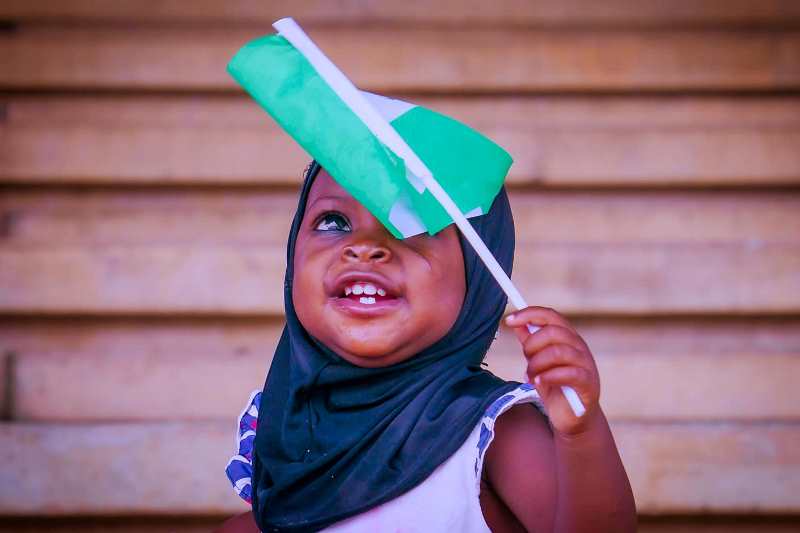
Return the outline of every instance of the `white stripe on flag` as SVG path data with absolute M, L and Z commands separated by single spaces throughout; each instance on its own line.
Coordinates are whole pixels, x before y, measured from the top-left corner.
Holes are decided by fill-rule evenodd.
M 411 109 L 418 106 L 413 104 L 400 100 L 387 97 L 361 90 L 361 92 L 365 97 L 379 112 L 388 122 L 391 122 Z
M 389 215 L 389 220 L 402 235 L 405 238 L 425 232 L 426 228 L 414 210 L 408 198 L 404 197 L 400 197 L 392 206 Z

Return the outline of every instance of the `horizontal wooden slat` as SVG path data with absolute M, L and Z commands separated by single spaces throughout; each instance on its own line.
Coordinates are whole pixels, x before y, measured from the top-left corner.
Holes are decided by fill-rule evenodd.
M 753 30 L 721 31 L 717 30 L 596 31 L 582 29 L 544 30 L 522 29 L 451 29 L 370 25 L 354 33 L 350 27 L 307 27 L 311 36 L 359 87 L 381 91 L 481 92 L 486 91 L 769 90 L 800 88 L 800 32 Z M 243 44 L 271 30 L 261 24 L 249 28 L 140 26 L 130 27 L 24 25 L 0 37 L 0 88 L 28 88 L 180 90 L 235 90 L 235 85 L 225 71 L 226 63 Z
M 800 518 L 793 516 L 752 516 L 742 515 L 726 516 L 702 515 L 695 517 L 667 517 L 639 516 L 638 532 L 643 533 L 778 533 L 793 533 L 800 529 Z
M 253 389 L 262 388 L 282 326 L 278 321 L 268 320 L 241 319 L 234 322 L 155 322 L 151 320 L 115 322 L 104 321 L 15 324 L 0 326 L 0 348 L 15 351 L 18 362 L 14 375 L 14 418 L 22 420 L 199 420 L 220 419 L 234 421 Z M 59 382 L 54 389 L 49 384 L 53 378 Z M 89 372 L 78 376 L 81 368 Z
M 0 216 L 4 220 L 0 249 L 48 248 L 54 246 L 99 247 L 105 246 L 214 245 L 285 246 L 291 220 L 297 205 L 297 191 L 194 189 L 75 189 L 18 188 L 5 190 L 0 196 Z M 693 244 L 800 244 L 800 194 L 782 191 L 610 191 L 524 191 L 512 189 L 510 195 L 518 242 L 529 244 Z
M 72 321 L 12 323 L 0 328 L 0 348 L 15 353 L 13 413 L 15 420 L 36 421 L 193 420 L 221 419 L 233 421 L 244 406 L 250 391 L 262 387 L 282 326 L 280 322 L 251 319 L 230 322 L 184 321 Z M 576 319 L 572 322 L 591 348 L 601 373 L 601 406 L 612 420 L 800 420 L 800 392 L 794 383 L 800 372 L 800 328 L 797 321 L 770 320 L 680 321 L 591 321 Z M 505 329 L 486 357 L 490 370 L 508 380 L 522 380 L 523 360 L 517 340 Z
M 282 311 L 282 284 L 285 254 L 279 248 L 255 249 L 238 246 L 200 247 L 148 246 L 146 247 L 62 248 L 0 251 L 0 284 L 3 288 L 0 303 L 0 311 L 18 313 L 141 313 L 162 312 L 232 314 L 274 314 Z
M 209 517 L 204 512 L 201 516 L 194 515 L 175 517 L 154 516 L 143 516 L 106 517 L 92 516 L 56 517 L 26 516 L 0 517 L 0 533 L 73 533 L 77 531 L 84 533 L 141 533 L 145 531 L 149 533 L 206 533 L 216 530 L 229 516 Z M 761 530 L 770 533 L 779 530 Z M 750 533 L 747 529 L 742 531 Z
M 796 513 L 800 507 L 796 493 L 800 486 L 800 433 L 796 424 L 711 424 L 678 424 L 670 425 L 619 423 L 611 426 L 633 488 L 638 511 L 646 514 L 735 512 L 740 513 L 773 512 Z
M 650 97 L 414 98 L 410 99 L 466 122 L 499 142 L 515 159 L 508 178 L 511 184 L 583 185 L 678 185 L 797 184 L 800 178 L 800 98 Z M 0 125 L 0 180 L 8 182 L 102 183 L 203 183 L 221 185 L 240 183 L 296 184 L 309 158 L 253 101 L 242 97 L 75 97 L 6 97 L 6 114 Z
M 731 350 L 721 350 L 719 346 L 706 342 L 704 346 L 686 347 L 682 350 L 655 348 L 657 344 L 675 342 L 650 328 L 650 347 L 636 350 L 624 347 L 624 327 L 618 333 L 622 337 L 613 348 L 589 344 L 599 368 L 601 380 L 601 405 L 611 419 L 672 420 L 755 419 L 800 419 L 800 393 L 794 385 L 800 373 L 800 345 L 789 351 L 753 351 L 741 347 Z M 488 360 L 490 370 L 505 379 L 522 381 L 525 364 L 517 338 L 509 334 L 499 336 Z M 749 325 L 730 326 L 729 333 L 749 345 L 758 332 L 749 330 Z M 680 336 L 679 330 L 667 330 L 666 335 Z M 743 327 L 747 331 L 736 333 L 736 327 Z M 592 339 L 586 335 L 587 344 Z
M 754 244 L 601 245 L 549 244 L 518 246 L 515 277 L 522 294 L 528 294 L 530 303 L 558 307 L 568 313 L 637 315 L 642 314 L 703 313 L 756 314 L 797 313 L 800 288 L 800 245 Z M 254 249 L 248 246 L 109 246 L 100 248 L 56 247 L 45 249 L 0 249 L 0 312 L 25 314 L 110 313 L 136 314 L 151 313 L 277 314 L 282 312 L 282 286 L 285 258 L 285 248 L 277 246 Z
M 0 514 L 68 515 L 73 514 L 193 514 L 225 513 L 248 508 L 234 492 L 223 472 L 235 443 L 235 427 L 229 423 L 182 423 L 71 425 L 0 424 L 0 456 L 5 464 L 0 485 Z
M 198 422 L 188 423 L 82 425 L 0 424 L 0 451 L 4 464 L 0 489 L 0 513 L 50 515 L 79 514 L 173 514 L 233 512 L 247 508 L 235 496 L 222 472 L 234 442 L 231 424 Z M 800 506 L 800 426 L 793 424 L 723 424 L 715 425 L 614 423 L 614 433 L 635 492 L 638 511 L 647 514 L 726 512 L 796 512 Z
M 374 0 L 339 0 L 322 2 L 303 0 L 272 0 L 267 3 L 253 2 L 246 0 L 195 0 L 188 9 L 181 2 L 157 0 L 118 0 L 114 2 L 99 2 L 88 0 L 26 2 L 22 0 L 5 0 L 0 6 L 0 17 L 17 20 L 53 20 L 139 21 L 248 22 L 258 21 L 267 24 L 291 12 L 293 17 L 305 22 L 348 23 L 381 21 L 415 23 L 440 23 L 449 25 L 480 24 L 527 25 L 621 24 L 655 26 L 682 24 L 786 24 L 800 19 L 800 10 L 795 2 L 776 0 L 767 1 L 749 0 L 677 0 L 667 3 L 656 0 L 608 0 L 601 2 L 586 0 L 561 0 L 557 2 L 529 2 L 517 0 L 496 0 L 489 10 L 481 0 L 450 0 L 431 3 L 424 0 L 397 2 Z

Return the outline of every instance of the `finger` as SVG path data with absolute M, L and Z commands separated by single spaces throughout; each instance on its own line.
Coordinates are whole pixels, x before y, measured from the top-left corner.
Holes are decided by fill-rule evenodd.
M 542 328 L 534 333 L 529 335 L 523 342 L 523 351 L 525 356 L 529 358 L 533 356 L 539 351 L 552 344 L 567 344 L 579 350 L 584 350 L 588 351 L 588 348 L 578 334 L 571 330 L 558 326 L 549 325 Z
M 547 370 L 535 376 L 534 383 L 538 380 L 538 383 L 546 387 L 569 385 L 578 391 L 583 391 L 587 390 L 591 387 L 593 378 L 591 373 L 587 370 L 583 368 L 575 366 L 559 366 Z
M 526 326 L 515 327 L 511 328 L 519 342 L 523 343 L 527 337 L 531 335 Z
M 530 306 L 510 314 L 506 318 L 506 324 L 510 326 L 524 326 L 529 323 L 536 325 L 542 326 L 550 324 L 560 326 L 569 329 L 574 329 L 568 321 L 559 313 L 552 308 L 536 306 Z
M 580 351 L 569 345 L 565 344 L 555 344 L 546 347 L 529 360 L 527 367 L 528 376 L 534 376 L 542 373 L 552 368 L 560 366 L 575 366 L 587 369 L 585 359 Z

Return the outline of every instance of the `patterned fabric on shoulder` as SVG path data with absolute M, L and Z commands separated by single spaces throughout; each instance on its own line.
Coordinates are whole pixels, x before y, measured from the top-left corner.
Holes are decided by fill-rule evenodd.
M 258 408 L 261 397 L 261 390 L 256 390 L 251 393 L 248 403 L 238 418 L 238 426 L 235 438 L 235 453 L 228 463 L 225 470 L 227 476 L 230 480 L 237 495 L 250 504 L 252 503 L 252 488 L 251 484 L 252 472 L 252 456 L 258 416 Z

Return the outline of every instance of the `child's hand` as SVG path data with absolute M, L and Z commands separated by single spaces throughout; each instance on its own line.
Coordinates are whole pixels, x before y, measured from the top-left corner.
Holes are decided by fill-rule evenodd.
M 531 306 L 506 316 L 506 324 L 512 327 L 517 337 L 523 345 L 523 352 L 528 361 L 526 373 L 529 379 L 535 386 L 545 405 L 551 424 L 556 432 L 564 436 L 574 436 L 586 430 L 598 414 L 600 386 L 598 370 L 587 344 L 563 316 L 551 308 Z M 587 410 L 580 418 L 575 416 L 561 390 L 562 385 L 571 386 L 576 392 Z M 526 327 L 528 323 L 542 327 L 531 335 Z

